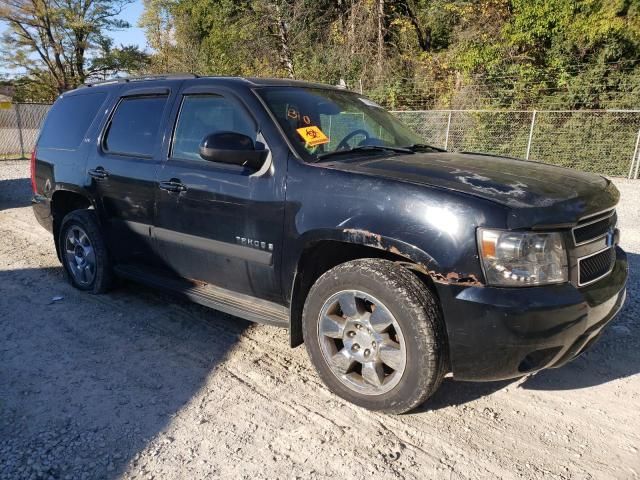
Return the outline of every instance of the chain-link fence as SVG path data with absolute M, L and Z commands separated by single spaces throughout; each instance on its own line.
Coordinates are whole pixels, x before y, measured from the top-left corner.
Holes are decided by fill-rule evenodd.
M 404 123 L 423 136 L 428 143 L 454 151 L 478 151 L 534 160 L 612 176 L 626 176 L 637 179 L 640 174 L 640 110 L 572 111 L 500 111 L 478 110 L 427 110 L 394 112 Z M 33 150 L 40 126 L 50 106 L 42 104 L 13 104 L 7 109 L 0 109 L 0 158 L 26 157 Z M 339 138 L 337 123 L 335 131 L 330 138 Z
M 454 151 L 471 151 L 492 153 L 533 160 L 613 176 L 625 176 L 638 179 L 640 166 L 640 111 L 496 111 L 474 110 L 395 111 L 404 123 L 423 136 L 429 143 Z
M 11 104 L 4 108 L 0 108 L 0 159 L 7 158 L 24 158 L 28 156 L 33 149 L 39 132 L 40 127 L 50 107 L 48 104 Z

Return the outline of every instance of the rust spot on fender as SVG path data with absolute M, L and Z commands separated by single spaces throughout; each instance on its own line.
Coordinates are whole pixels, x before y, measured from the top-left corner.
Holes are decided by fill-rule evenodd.
M 474 274 L 465 274 L 457 272 L 450 272 L 445 274 L 432 270 L 428 270 L 423 264 L 409 264 L 416 270 L 427 275 L 432 278 L 434 282 L 451 285 L 484 286 Z M 366 230 L 356 229 L 343 229 L 343 233 L 347 234 L 350 240 L 355 243 L 359 243 L 388 251 L 395 254 L 405 256 L 396 246 L 385 246 L 381 235 Z
M 424 265 L 418 264 L 413 268 L 431 277 L 434 282 L 438 283 L 452 285 L 450 284 L 472 286 L 483 286 L 483 285 L 474 274 L 462 274 L 455 272 L 450 272 L 446 274 L 427 269 Z
M 396 246 L 392 245 L 389 246 L 385 244 L 381 235 L 366 230 L 352 229 L 344 229 L 343 232 L 349 236 L 349 239 L 355 243 L 359 243 L 388 251 L 394 254 L 405 256 Z
M 366 230 L 354 229 L 344 229 L 342 232 L 348 235 L 350 239 L 356 242 L 382 249 L 386 249 L 383 245 L 381 235 Z
M 446 278 L 449 283 L 462 284 L 478 286 L 483 284 L 478 280 L 476 276 L 472 274 L 463 275 L 456 272 L 451 272 L 446 275 Z

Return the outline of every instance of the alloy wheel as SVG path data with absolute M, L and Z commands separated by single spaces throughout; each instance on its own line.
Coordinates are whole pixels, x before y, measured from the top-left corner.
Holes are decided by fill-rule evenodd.
M 335 293 L 323 304 L 318 321 L 318 337 L 323 356 L 333 374 L 347 387 L 359 393 L 367 395 L 380 395 L 392 390 L 400 381 L 405 370 L 407 357 L 406 346 L 399 324 L 391 312 L 381 301 L 369 294 L 356 290 L 350 290 Z
M 68 269 L 71 273 L 77 283 L 83 286 L 91 285 L 96 275 L 96 257 L 94 249 L 88 236 L 84 230 L 78 225 L 72 225 L 67 232 L 65 240 L 65 256 Z

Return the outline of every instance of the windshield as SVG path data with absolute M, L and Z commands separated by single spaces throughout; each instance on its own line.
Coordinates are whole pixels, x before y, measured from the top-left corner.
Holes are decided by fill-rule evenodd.
M 424 140 L 399 122 L 397 118 L 370 100 L 355 93 L 331 89 L 295 87 L 268 87 L 257 90 L 298 152 L 308 161 L 317 161 L 329 156 L 333 160 L 347 159 L 349 156 L 341 156 L 339 152 L 360 152 L 364 154 L 410 152 L 407 148 L 419 144 L 423 144 Z

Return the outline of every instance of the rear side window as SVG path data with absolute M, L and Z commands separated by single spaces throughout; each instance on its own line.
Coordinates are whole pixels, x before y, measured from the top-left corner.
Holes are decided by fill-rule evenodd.
M 164 107 L 167 100 L 167 96 L 154 96 L 152 97 L 126 97 L 121 100 L 109 124 L 103 145 L 105 150 L 114 153 L 146 157 L 151 156 L 154 150 Z
M 77 149 L 106 97 L 106 92 L 97 92 L 95 93 L 62 97 L 57 100 L 51 109 L 44 124 L 38 143 L 38 147 L 71 150 Z

